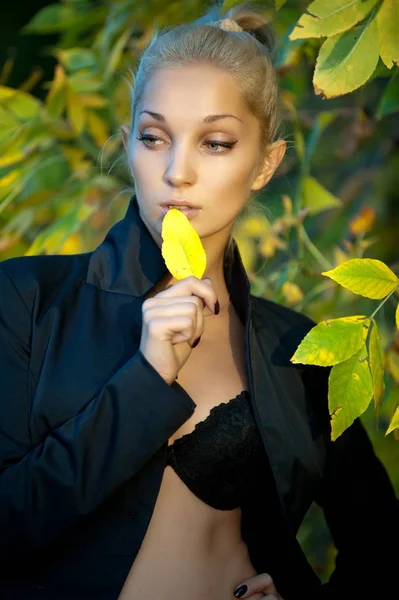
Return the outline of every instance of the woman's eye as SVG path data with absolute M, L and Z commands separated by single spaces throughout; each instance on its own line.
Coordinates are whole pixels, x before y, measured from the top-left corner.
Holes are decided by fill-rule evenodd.
M 155 142 L 158 141 L 162 142 L 163 140 L 155 136 L 149 135 L 144 135 L 140 134 L 136 139 L 143 142 L 145 146 L 151 148 L 155 147 L 155 144 L 151 144 L 151 142 Z M 232 142 L 223 142 L 210 140 L 204 144 L 210 146 L 215 146 L 219 148 L 224 148 L 231 149 L 238 141 Z M 225 151 L 215 151 L 211 150 L 211 153 L 218 154 L 225 153 Z

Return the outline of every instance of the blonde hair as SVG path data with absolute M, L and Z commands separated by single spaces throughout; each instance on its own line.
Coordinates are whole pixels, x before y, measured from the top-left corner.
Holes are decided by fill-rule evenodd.
M 248 109 L 257 119 L 260 125 L 259 169 L 267 153 L 268 147 L 275 140 L 280 122 L 278 110 L 278 90 L 275 70 L 273 63 L 276 53 L 276 37 L 267 17 L 261 12 L 263 8 L 252 2 L 244 2 L 232 7 L 222 15 L 220 11 L 224 2 L 219 2 L 198 19 L 190 23 L 166 27 L 161 30 L 155 23 L 153 38 L 139 59 L 136 71 L 133 75 L 134 83 L 132 91 L 132 132 L 137 108 L 143 95 L 146 84 L 156 71 L 168 67 L 209 64 L 225 70 L 231 74 L 242 93 L 244 101 Z M 224 255 L 231 257 L 234 245 L 231 236 Z M 251 195 L 247 206 L 253 204 L 253 196 Z

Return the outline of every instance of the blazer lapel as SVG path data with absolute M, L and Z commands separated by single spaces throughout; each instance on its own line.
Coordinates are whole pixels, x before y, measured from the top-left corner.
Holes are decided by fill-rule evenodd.
M 276 490 L 282 506 L 290 517 L 300 516 L 301 507 L 295 505 L 296 494 L 291 491 L 301 485 L 304 493 L 309 490 L 309 483 L 319 474 L 321 467 L 314 452 L 314 445 L 309 433 L 306 411 L 305 392 L 299 373 L 288 360 L 281 351 L 282 345 L 278 332 L 273 325 L 273 316 L 262 310 L 259 321 L 253 322 L 250 284 L 235 241 L 233 259 L 224 265 L 225 276 L 231 299 L 246 330 L 245 352 L 247 375 L 250 385 L 250 396 L 255 418 L 261 434 L 276 484 Z M 111 228 L 103 242 L 91 253 L 86 282 L 110 293 L 126 294 L 141 299 L 163 277 L 167 270 L 161 251 L 150 234 L 140 215 L 136 195 L 131 200 L 125 217 Z M 141 311 L 136 310 L 134 327 L 141 332 Z
M 295 531 L 301 522 L 311 503 L 315 486 L 319 483 L 323 470 L 323 456 L 321 439 L 312 437 L 313 412 L 301 377 L 302 369 L 290 363 L 281 338 L 273 323 L 273 314 L 267 316 L 265 311 L 263 327 L 257 327 L 257 323 L 251 320 L 248 333 L 249 339 L 250 360 L 253 390 L 251 395 L 259 420 L 259 427 L 263 436 L 264 444 L 273 473 L 279 498 L 291 526 Z

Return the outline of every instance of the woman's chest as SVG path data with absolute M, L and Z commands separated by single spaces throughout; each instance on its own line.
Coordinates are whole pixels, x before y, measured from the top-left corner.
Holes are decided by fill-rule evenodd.
M 228 402 L 243 391 L 248 389 L 244 349 L 244 330 L 240 323 L 231 322 L 228 326 L 215 332 L 204 335 L 199 344 L 192 352 L 189 358 L 178 373 L 178 382 L 192 398 L 197 405 L 193 414 L 174 434 L 169 440 L 169 445 L 183 435 L 190 433 L 195 429 L 195 425 L 208 417 L 212 408 L 224 402 Z

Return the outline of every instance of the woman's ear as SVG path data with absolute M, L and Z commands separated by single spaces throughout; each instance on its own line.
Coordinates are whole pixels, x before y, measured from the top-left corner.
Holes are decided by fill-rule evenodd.
M 128 146 L 130 133 L 130 129 L 128 126 L 124 125 L 122 125 L 121 128 L 121 134 L 124 147 L 127 152 L 128 150 Z
M 285 140 L 280 139 L 271 144 L 264 160 L 263 165 L 260 170 L 260 172 L 252 183 L 251 190 L 257 190 L 263 188 L 268 182 L 281 162 L 286 151 L 286 144 Z

